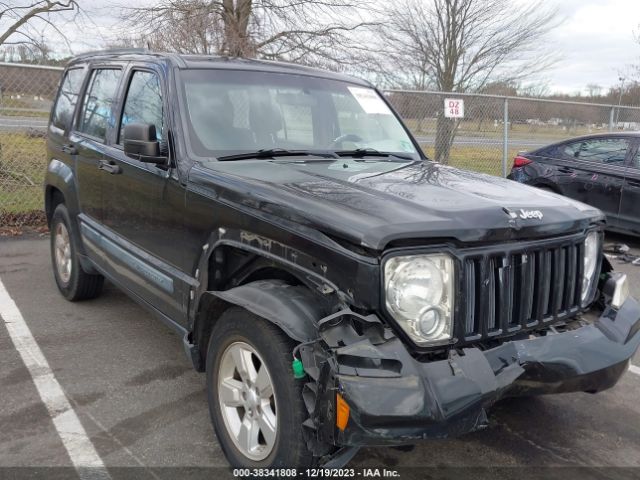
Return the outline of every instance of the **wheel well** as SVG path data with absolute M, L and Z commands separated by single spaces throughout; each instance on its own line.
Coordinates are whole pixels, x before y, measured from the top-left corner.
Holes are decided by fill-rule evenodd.
M 259 280 L 282 280 L 291 285 L 301 285 L 299 279 L 289 272 L 285 270 L 273 267 L 265 267 L 254 271 L 242 280 L 238 285 L 242 285 Z
M 250 311 L 252 310 L 250 305 L 246 306 L 240 303 L 234 303 L 224 300 L 213 294 L 204 294 L 201 300 L 200 307 L 196 319 L 191 339 L 192 343 L 197 345 L 201 369 L 206 364 L 206 358 L 207 350 L 212 331 L 217 322 L 227 309 L 239 306 Z M 291 284 L 280 278 L 263 278 L 260 280 L 255 280 L 255 282 L 273 281 L 274 284 L 285 284 L 296 289 L 290 293 L 300 298 L 300 294 L 303 294 L 302 299 L 309 300 L 316 295 L 304 285 L 296 284 Z M 306 302 L 311 306 L 319 308 L 323 302 L 319 299 L 315 302 Z M 275 323 L 270 319 L 258 315 L 268 322 Z M 284 328 L 283 331 L 295 340 L 294 335 L 289 334 Z M 241 285 L 240 288 L 251 283 L 254 282 L 246 282 Z M 260 273 L 265 276 L 268 272 L 264 270 Z M 321 319 L 324 314 L 317 317 Z M 281 325 L 277 326 L 282 329 Z
M 208 292 L 223 292 L 255 282 L 267 281 L 296 288 L 286 293 L 295 298 L 294 303 L 308 305 L 303 310 L 316 312 L 318 320 L 328 313 L 327 299 L 323 299 L 297 272 L 290 269 L 276 261 L 252 252 L 230 246 L 224 245 L 215 249 L 209 257 L 206 281 Z M 216 322 L 227 309 L 235 305 L 213 294 L 204 293 L 200 300 L 190 339 L 191 343 L 197 346 L 199 353 L 200 364 L 198 368 L 204 368 L 210 335 Z
M 251 283 L 272 282 L 276 285 L 284 285 L 291 300 L 291 307 L 306 314 L 300 315 L 291 315 L 291 311 L 286 309 L 276 315 L 262 315 L 254 311 L 250 302 L 246 305 L 242 302 L 228 301 L 221 298 L 212 293 L 205 293 L 201 298 L 192 333 L 190 338 L 192 343 L 197 346 L 199 364 L 195 366 L 200 372 L 204 368 L 206 360 L 207 350 L 213 328 L 218 320 L 227 309 L 237 306 L 252 311 L 267 322 L 274 323 L 293 339 L 299 341 L 306 340 L 298 337 L 273 318 L 280 314 L 289 318 L 296 318 L 295 323 L 311 317 L 315 320 L 322 318 L 330 313 L 330 301 L 322 297 L 302 283 L 288 272 L 282 270 L 265 268 L 255 271 L 254 275 L 246 277 L 243 282 L 238 284 L 238 288 L 242 289 L 246 286 L 251 287 Z M 265 311 L 269 311 L 267 305 Z
M 273 260 L 252 252 L 229 246 L 221 246 L 212 253 L 208 265 L 208 290 L 224 290 L 258 280 L 282 280 L 291 285 L 299 285 L 304 283 L 294 272 Z
M 60 204 L 65 202 L 64 196 L 60 190 L 55 187 L 51 186 L 47 186 L 45 194 L 45 210 L 47 221 L 47 223 L 50 227 L 51 220 L 56 207 Z

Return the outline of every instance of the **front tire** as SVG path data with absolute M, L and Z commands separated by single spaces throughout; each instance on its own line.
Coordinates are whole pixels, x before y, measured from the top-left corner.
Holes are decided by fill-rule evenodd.
M 313 465 L 313 457 L 306 447 L 302 432 L 302 424 L 308 415 L 302 397 L 303 382 L 294 380 L 291 364 L 291 353 L 296 343 L 270 322 L 260 318 L 241 308 L 233 307 L 224 312 L 214 326 L 208 346 L 206 365 L 208 404 L 212 421 L 220 445 L 229 463 L 235 468 L 304 468 Z
M 104 276 L 96 274 L 88 274 L 83 270 L 78 257 L 78 246 L 71 229 L 71 220 L 65 204 L 59 204 L 54 211 L 51 222 L 51 255 L 55 281 L 62 295 L 69 301 L 75 301 L 95 298 L 102 292 Z

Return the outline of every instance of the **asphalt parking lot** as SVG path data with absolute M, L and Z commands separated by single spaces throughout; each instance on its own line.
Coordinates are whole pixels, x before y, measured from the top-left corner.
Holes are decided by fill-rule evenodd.
M 206 401 L 204 376 L 193 371 L 184 353 L 181 340 L 109 283 L 100 299 L 72 304 L 59 296 L 50 270 L 48 238 L 0 239 L 0 279 L 20 311 L 55 376 L 69 400 L 96 451 L 110 474 L 122 467 L 136 467 L 136 478 L 160 478 L 164 467 L 227 467 L 211 426 Z M 407 452 L 386 448 L 361 450 L 352 462 L 352 467 L 523 467 L 532 472 L 534 467 L 640 467 L 640 369 L 628 372 L 614 389 L 595 395 L 583 393 L 503 401 L 490 412 L 490 427 L 461 438 L 426 442 Z M 72 467 L 72 463 L 50 414 L 41 399 L 31 376 L 11 339 L 4 318 L 0 326 L 0 473 L 7 467 Z M 630 275 L 632 294 L 640 298 L 640 266 L 613 263 Z M 640 241 L 621 236 L 612 238 L 633 245 L 633 253 L 640 254 Z M 632 479 L 640 470 L 622 470 Z M 597 475 L 608 476 L 611 471 L 604 468 Z M 636 355 L 633 363 L 640 367 L 640 355 Z

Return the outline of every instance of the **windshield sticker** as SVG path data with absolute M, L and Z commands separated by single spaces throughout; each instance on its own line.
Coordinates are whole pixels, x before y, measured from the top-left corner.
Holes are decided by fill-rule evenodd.
M 377 114 L 392 115 L 391 111 L 385 103 L 373 89 L 356 87 L 348 87 L 349 90 L 354 97 L 358 102 L 366 114 Z

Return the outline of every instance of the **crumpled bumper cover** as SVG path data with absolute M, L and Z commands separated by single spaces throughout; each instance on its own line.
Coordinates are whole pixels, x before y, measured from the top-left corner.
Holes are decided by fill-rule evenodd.
M 497 400 L 504 397 L 580 391 L 595 392 L 612 387 L 625 371 L 640 342 L 640 304 L 630 297 L 618 311 L 608 307 L 596 322 L 566 332 L 507 342 L 490 350 L 467 348 L 459 354 L 453 351 L 446 360 L 421 362 L 411 357 L 400 340 L 377 325 L 374 318 L 356 316 L 363 326 L 353 329 L 354 321 L 340 320 L 340 312 L 320 326 L 321 335 L 334 354 L 323 363 L 324 369 L 315 368 L 310 349 L 302 354 L 310 375 L 319 382 L 318 402 L 331 403 L 336 391 L 340 392 L 350 407 L 350 418 L 344 432 L 334 428 L 331 407 L 315 409 L 322 436 L 334 444 L 348 446 L 409 444 L 421 439 L 440 438 L 459 435 L 478 429 L 487 423 L 486 409 Z

